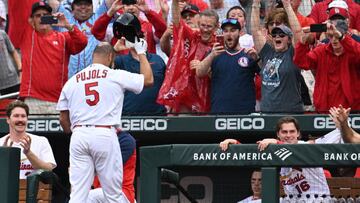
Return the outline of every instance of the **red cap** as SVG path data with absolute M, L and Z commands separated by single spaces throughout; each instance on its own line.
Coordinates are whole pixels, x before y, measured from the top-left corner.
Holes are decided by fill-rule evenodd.
M 346 19 L 347 18 L 349 18 L 349 15 L 347 10 L 343 8 L 334 7 L 330 9 L 328 14 L 329 18 L 330 19 L 337 15 L 342 17 Z

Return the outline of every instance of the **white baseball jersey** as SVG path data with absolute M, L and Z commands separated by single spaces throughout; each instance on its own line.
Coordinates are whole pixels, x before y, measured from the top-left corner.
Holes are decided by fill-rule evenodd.
M 38 136 L 28 133 L 26 134 L 31 137 L 31 144 L 30 149 L 39 159 L 45 162 L 50 163 L 54 166 L 52 167 L 55 168 L 57 164 L 56 163 L 51 147 L 46 137 Z M 12 147 L 16 147 L 21 149 L 20 166 L 20 171 L 19 178 L 22 179 L 26 179 L 27 174 L 28 175 L 35 170 L 32 165 L 30 161 L 27 159 L 26 155 L 22 153 L 23 148 L 22 147 L 18 141 L 18 143 L 14 142 L 12 146 Z M 7 136 L 3 136 L 5 137 L 0 138 L 0 143 L 2 147 L 4 143 Z M 11 141 L 9 138 L 7 145 L 9 145 Z
M 292 167 L 294 168 L 281 168 L 280 175 L 280 184 L 283 186 L 285 194 L 290 195 L 290 194 L 296 196 L 299 194 L 318 194 L 319 196 L 324 195 L 330 195 L 329 189 L 324 172 L 322 167 L 314 168 L 298 168 Z M 305 144 L 307 143 L 299 140 L 298 144 Z
M 340 130 L 336 128 L 336 129 L 315 140 L 315 143 L 318 144 L 329 144 L 344 143 L 343 139 L 342 138 Z
M 94 177 L 94 171 L 98 174 L 99 179 L 102 186 L 105 202 L 114 203 L 127 203 L 128 201 L 122 191 L 122 183 L 123 169 L 121 152 L 115 129 L 109 126 L 116 126 L 120 124 L 125 90 L 128 90 L 138 94 L 142 91 L 144 84 L 144 76 L 140 74 L 136 74 L 121 70 L 114 70 L 100 64 L 92 64 L 75 75 L 65 84 L 62 90 L 56 110 L 69 110 L 72 133 L 70 144 L 70 164 L 69 177 L 72 190 L 70 196 L 69 203 L 89 202 L 88 196 Z
M 121 70 L 114 70 L 100 64 L 92 64 L 75 75 L 65 84 L 62 90 L 57 107 L 57 110 L 70 110 L 70 120 L 73 128 L 76 125 L 119 125 L 123 106 L 124 92 L 128 90 L 138 94 L 142 91 L 144 83 L 144 76 L 141 74 L 136 74 Z
M 261 199 L 258 199 L 254 200 L 254 196 L 250 196 L 238 202 L 239 203 L 261 203 Z

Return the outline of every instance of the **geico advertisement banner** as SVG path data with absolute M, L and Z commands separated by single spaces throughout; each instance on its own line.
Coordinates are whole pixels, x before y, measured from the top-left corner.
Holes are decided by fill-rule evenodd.
M 257 145 L 253 144 L 247 144 L 231 145 L 229 149 L 225 152 L 221 151 L 217 144 L 205 145 L 189 145 L 175 144 L 177 145 L 172 145 L 170 158 L 177 165 L 204 166 L 288 166 L 321 166 L 360 165 L 360 144 L 287 144 L 269 145 L 267 149 L 261 152 L 257 150 Z
M 126 131 L 136 131 L 179 132 L 215 132 L 224 131 L 261 132 L 273 133 L 277 120 L 282 117 L 278 115 L 268 115 L 264 116 L 224 116 L 220 117 L 214 116 L 199 116 L 177 117 L 172 116 L 166 117 L 125 117 L 121 120 L 120 125 L 121 128 Z M 297 118 L 301 126 L 303 132 L 313 131 L 324 132 L 335 128 L 335 124 L 328 115 L 296 115 L 293 117 Z M 63 132 L 58 118 L 48 118 L 42 117 L 40 118 L 31 118 L 28 122 L 28 132 Z M 349 118 L 349 124 L 355 129 L 360 129 L 360 116 L 354 116 Z M 8 133 L 8 125 L 5 118 L 0 119 L 0 133 Z

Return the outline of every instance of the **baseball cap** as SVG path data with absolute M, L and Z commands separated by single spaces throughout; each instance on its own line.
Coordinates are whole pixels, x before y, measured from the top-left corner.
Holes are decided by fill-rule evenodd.
M 331 8 L 328 12 L 328 16 L 330 20 L 331 19 L 337 17 L 337 16 L 342 18 L 344 19 L 349 18 L 348 10 L 344 9 L 345 8 L 341 8 L 333 7 L 335 8 Z
M 226 25 L 230 25 L 240 30 L 241 30 L 241 26 L 237 19 L 229 18 L 228 19 L 224 19 L 222 22 L 221 26 L 221 30 L 222 28 L 223 30 Z
M 137 0 L 122 0 L 122 4 L 125 5 L 130 5 L 137 4 Z
M 75 4 L 77 4 L 81 2 L 88 2 L 86 3 L 92 4 L 92 0 L 73 0 L 72 5 Z
M 348 10 L 348 6 L 346 2 L 342 0 L 333 0 L 332 2 L 328 4 L 328 10 L 332 8 L 342 8 Z
M 186 12 L 190 12 L 194 14 L 198 14 L 200 13 L 200 9 L 195 5 L 191 4 L 187 4 L 181 12 L 181 16 L 182 15 Z
M 290 28 L 285 25 L 282 24 L 282 25 L 277 26 L 272 29 L 271 34 L 275 34 L 276 32 L 280 30 L 281 32 L 290 37 L 294 36 L 293 35 L 293 34 Z
M 32 15 L 39 9 L 44 9 L 48 11 L 50 13 L 52 12 L 52 8 L 44 1 L 38 1 L 40 2 L 35 2 L 32 6 L 31 15 Z

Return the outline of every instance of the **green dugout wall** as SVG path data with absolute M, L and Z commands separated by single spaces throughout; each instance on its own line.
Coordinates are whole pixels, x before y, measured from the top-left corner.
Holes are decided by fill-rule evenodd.
M 18 202 L 19 181 L 20 155 L 20 148 L 0 147 L 0 165 L 1 163 L 0 170 L 0 202 L 3 203 L 9 203 Z
M 316 144 L 270 145 L 264 152 L 259 152 L 256 144 L 250 144 L 232 145 L 226 152 L 222 152 L 217 144 L 200 145 L 176 144 L 174 145 L 150 146 L 140 148 L 140 202 L 155 203 L 160 202 L 160 168 L 179 166 L 186 166 L 190 167 L 203 166 L 212 167 L 217 166 L 262 167 L 263 175 L 263 199 L 270 203 L 278 202 L 279 198 L 279 171 L 280 167 L 289 167 L 293 166 L 304 167 L 325 167 L 356 166 L 360 165 L 360 144 Z

